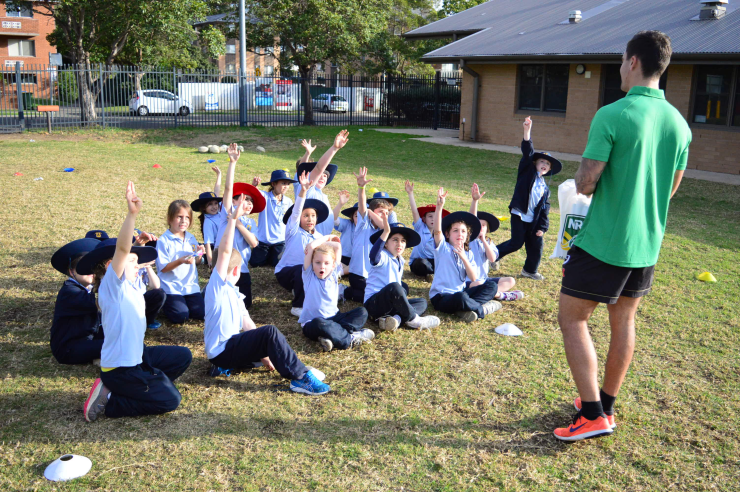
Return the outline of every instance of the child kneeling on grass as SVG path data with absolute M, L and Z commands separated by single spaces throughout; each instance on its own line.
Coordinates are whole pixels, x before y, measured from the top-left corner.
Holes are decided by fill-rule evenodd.
M 473 255 L 469 248 L 470 237 L 478 237 L 480 230 L 480 222 L 476 216 L 466 212 L 455 212 L 442 219 L 442 212 L 447 194 L 443 188 L 439 188 L 434 223 L 435 259 L 435 273 L 429 294 L 432 304 L 438 311 L 455 314 L 466 322 L 473 322 L 501 309 L 501 304 L 493 299 L 498 289 L 495 279 L 478 278 L 478 272 Z M 470 280 L 470 284 L 466 288 L 466 278 Z
M 129 181 L 126 193 L 128 213 L 117 239 L 110 239 L 102 241 L 78 262 L 77 271 L 84 275 L 94 274 L 105 337 L 101 351 L 101 372 L 92 387 L 83 408 L 84 417 L 90 423 L 103 414 L 112 418 L 166 413 L 175 410 L 181 401 L 181 396 L 173 383 L 189 366 L 193 358 L 189 348 L 177 346 L 145 347 L 144 342 L 146 327 L 144 296 L 134 285 L 140 263 L 152 262 L 157 256 L 157 249 L 145 246 L 132 246 L 131 240 L 134 230 L 135 219 L 142 207 L 142 201 L 137 197 L 133 183 Z
M 402 283 L 404 260 L 402 255 L 406 247 L 416 247 L 422 240 L 417 232 L 398 223 L 391 225 L 387 216 L 382 215 L 383 229 L 375 233 L 369 239 L 373 245 L 369 254 L 371 266 L 368 276 L 364 304 L 370 317 L 378 322 L 380 329 L 384 331 L 395 331 L 403 322 L 410 329 L 429 329 L 439 326 L 441 320 L 434 316 L 421 316 L 427 310 L 427 301 L 422 298 L 408 298 Z
M 243 296 L 236 287 L 239 277 L 242 258 L 238 250 L 233 249 L 233 243 L 236 223 L 250 208 L 246 202 L 242 202 L 228 217 L 215 266 L 205 291 L 206 314 L 204 334 L 206 354 L 212 365 L 210 376 L 228 375 L 232 369 L 254 368 L 260 362 L 270 370 L 277 370 L 280 375 L 291 380 L 290 387 L 292 391 L 311 395 L 327 393 L 331 388 L 319 380 L 314 373 L 301 362 L 280 331 L 274 325 L 268 325 L 257 328 L 251 319 L 242 300 Z
M 339 293 L 338 279 L 342 275 L 343 267 L 340 260 L 342 251 L 340 239 L 334 235 L 317 238 L 307 246 L 302 270 L 303 287 L 306 292 L 302 313 L 298 321 L 302 326 L 304 335 L 308 338 L 319 342 L 323 350 L 329 352 L 334 348 L 346 349 L 355 347 L 374 339 L 374 331 L 362 328 L 367 320 L 367 312 L 363 306 L 344 313 L 339 312 L 337 305 Z

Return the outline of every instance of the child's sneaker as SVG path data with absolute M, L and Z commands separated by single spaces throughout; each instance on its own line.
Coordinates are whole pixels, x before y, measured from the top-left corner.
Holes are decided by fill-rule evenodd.
M 406 322 L 406 326 L 410 328 L 415 329 L 421 330 L 434 328 L 440 326 L 440 318 L 433 316 L 418 316 Z
M 152 330 L 156 330 L 160 328 L 161 326 L 161 322 L 155 320 L 151 323 L 147 324 L 147 329 Z
M 331 352 L 333 349 L 333 342 L 329 339 L 321 337 L 319 337 L 318 340 L 323 351 L 327 352 Z
M 570 426 L 562 428 L 556 428 L 553 433 L 557 439 L 564 441 L 577 441 L 585 439 L 600 437 L 606 435 L 612 434 L 613 431 L 605 417 L 601 416 L 594 420 L 589 420 L 584 417 L 580 411 L 573 417 L 573 422 Z
M 338 284 L 338 301 L 345 301 L 344 293 L 347 287 L 346 285 L 342 284 Z
M 500 292 L 501 296 L 499 300 L 502 301 L 514 301 L 519 300 L 524 298 L 524 294 L 522 291 L 516 290 L 515 291 L 505 292 Z
M 225 369 L 217 366 L 213 364 L 211 364 L 211 366 L 207 374 L 211 377 L 215 377 L 222 376 L 229 377 L 233 374 L 231 374 L 231 369 Z
M 527 272 L 524 270 L 522 270 L 519 276 L 519 277 L 523 277 L 535 280 L 544 280 L 545 277 L 541 274 L 537 272 L 535 273 L 531 273 Z
M 478 316 L 476 312 L 474 311 L 458 311 L 456 314 L 461 320 L 467 323 L 470 323 L 475 321 L 478 320 Z
M 320 381 L 324 381 L 326 376 L 323 372 L 314 367 L 310 366 L 306 366 L 307 370 L 311 372 L 312 372 L 315 377 Z
M 397 315 L 392 316 L 385 316 L 378 319 L 378 323 L 380 331 L 395 331 L 399 327 L 401 323 L 401 318 Z
M 84 404 L 83 409 L 84 417 L 87 422 L 94 422 L 99 416 L 99 415 L 104 413 L 106 404 L 107 404 L 109 391 L 103 384 L 100 378 L 97 378 L 94 383 Z
M 290 384 L 290 390 L 294 392 L 310 395 L 319 395 L 327 393 L 330 391 L 330 386 L 324 383 L 317 378 L 312 371 L 308 370 L 302 379 L 298 380 L 292 380 Z
M 498 310 L 502 309 L 502 304 L 495 300 L 490 300 L 482 305 L 482 309 L 485 316 L 492 314 Z
M 369 329 L 363 329 L 356 332 L 351 333 L 351 341 L 350 348 L 354 348 L 363 344 L 363 343 L 367 343 L 374 339 L 375 335 L 373 331 Z
M 101 359 L 99 358 L 95 359 L 93 359 L 92 364 L 93 365 L 99 367 L 100 367 L 101 363 Z
M 606 415 L 607 420 L 610 425 L 611 429 L 616 429 L 616 425 L 614 416 L 613 414 L 611 415 Z M 574 402 L 574 406 L 576 410 L 580 412 L 581 410 L 582 405 L 581 404 L 581 400 L 580 396 L 575 398 Z
M 290 313 L 294 316 L 300 318 L 300 317 L 302 313 L 302 308 L 300 307 L 292 307 Z
M 497 260 L 491 264 L 491 267 L 493 271 L 498 271 L 500 268 L 500 260 Z

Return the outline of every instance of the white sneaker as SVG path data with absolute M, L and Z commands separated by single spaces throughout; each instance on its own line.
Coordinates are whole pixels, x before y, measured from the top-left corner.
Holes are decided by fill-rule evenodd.
M 482 305 L 482 309 L 485 316 L 489 315 L 501 309 L 502 309 L 502 304 L 495 300 L 491 300 Z
M 290 312 L 291 314 L 292 315 L 296 317 L 300 317 L 302 313 L 302 308 L 298 307 L 293 307 Z
M 523 292 L 518 290 L 514 290 L 516 291 L 502 292 L 500 294 L 501 296 L 499 300 L 502 301 L 514 301 L 522 299 L 525 297 Z
M 332 341 L 326 338 L 319 337 L 318 340 L 323 351 L 327 352 L 331 352 L 333 349 L 333 345 Z
M 522 270 L 520 273 L 519 277 L 523 277 L 528 278 L 535 280 L 544 280 L 545 278 L 543 275 L 538 272 L 534 273 L 530 273 L 525 271 L 526 270 Z
M 440 326 L 440 319 L 435 316 L 417 316 L 411 320 L 406 322 L 406 326 L 410 328 L 415 329 L 421 330 L 434 328 Z
M 380 331 L 394 331 L 400 326 L 401 322 L 401 318 L 396 315 L 392 316 L 385 316 L 378 319 L 378 323 Z
M 345 289 L 346 291 L 347 286 L 343 284 L 338 284 L 338 301 L 345 301 L 344 294 Z
M 370 342 L 375 336 L 374 331 L 367 329 L 362 329 L 361 331 L 355 332 L 351 334 L 351 339 L 350 348 L 354 348 L 366 343 Z
M 323 372 L 311 366 L 306 366 L 306 367 L 309 371 L 313 373 L 313 374 L 318 380 L 323 382 L 325 380 L 326 376 Z

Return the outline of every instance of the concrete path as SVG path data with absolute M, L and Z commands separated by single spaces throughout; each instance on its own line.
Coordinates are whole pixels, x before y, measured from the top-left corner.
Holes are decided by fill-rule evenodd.
M 381 132 L 413 135 L 417 136 L 416 140 L 423 142 L 485 150 L 502 152 L 514 154 L 520 154 L 521 150 L 516 146 L 501 145 L 458 140 L 458 130 L 450 130 L 442 129 L 438 130 L 424 129 L 374 129 Z M 740 175 L 729 174 L 687 169 L 683 177 L 740 186 Z M 559 160 L 581 162 L 581 156 L 577 154 L 564 153 L 560 152 L 552 152 L 551 154 Z

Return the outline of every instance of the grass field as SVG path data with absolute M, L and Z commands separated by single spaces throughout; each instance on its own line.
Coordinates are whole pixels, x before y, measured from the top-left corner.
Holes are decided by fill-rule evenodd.
M 396 490 L 428 491 L 495 490 L 737 490 L 740 465 L 740 322 L 739 293 L 740 187 L 686 179 L 673 201 L 654 288 L 639 310 L 635 359 L 616 405 L 617 431 L 607 438 L 566 445 L 552 438 L 552 428 L 569 423 L 576 391 L 567 366 L 556 318 L 561 260 L 543 260 L 544 282 L 519 281 L 526 297 L 481 322 L 467 325 L 441 313 L 442 326 L 428 333 L 397 330 L 355 350 L 321 353 L 318 344 L 305 339 L 290 312 L 290 295 L 278 286 L 270 269 L 253 269 L 254 319 L 257 324 L 277 324 L 304 362 L 325 371 L 332 393 L 311 399 L 288 392 L 288 382 L 262 370 L 214 380 L 207 376 L 201 322 L 164 327 L 147 335 L 147 343 L 188 345 L 195 357 L 191 368 L 176 382 L 184 399 L 176 412 L 161 416 L 85 422 L 80 409 L 98 370 L 92 366 L 61 366 L 52 357 L 48 341 L 56 294 L 64 279 L 48 263 L 54 250 L 96 227 L 116 235 L 126 214 L 125 181 L 132 178 L 145 205 L 136 226 L 161 235 L 167 203 L 177 198 L 192 200 L 212 187 L 214 175 L 196 146 L 236 141 L 246 147 L 235 174 L 241 182 L 282 167 L 291 169 L 301 153 L 299 138 L 313 138 L 319 155 L 330 145 L 337 128 L 312 128 L 143 131 L 112 131 L 4 136 L 1 141 L 3 205 L 0 259 L 0 490 L 131 491 L 153 490 L 242 491 L 327 490 L 337 491 Z M 518 156 L 417 142 L 409 136 L 352 128 L 348 145 L 333 160 L 341 169 L 327 191 L 334 200 L 342 188 L 357 192 L 350 171 L 366 165 L 375 186 L 401 198 L 397 211 L 402 222 L 412 222 L 402 179 L 415 180 L 419 205 L 432 202 L 437 185 L 449 187 L 448 209 L 467 209 L 473 180 L 487 193 L 479 209 L 504 216 L 515 182 Z M 60 486 L 43 479 L 43 469 L 65 452 L 90 457 L 94 466 L 86 477 Z M 568 163 L 553 181 L 552 229 L 545 237 L 545 259 L 553 250 L 558 227 L 557 184 L 574 175 L 576 163 Z M 605 308 L 599 307 L 590 325 L 602 363 L 608 347 L 609 331 Z M 523 250 L 503 260 L 501 275 L 517 275 L 525 258 Z M 508 339 L 492 331 L 506 321 L 523 329 L 524 337 Z M 406 274 L 412 295 L 427 296 L 429 285 Z M 713 272 L 719 283 L 707 285 L 694 279 L 702 271 Z M 498 243 L 509 237 L 508 221 L 493 235 Z M 225 172 L 227 156 L 216 155 Z M 258 144 L 268 149 L 264 155 L 253 150 Z

